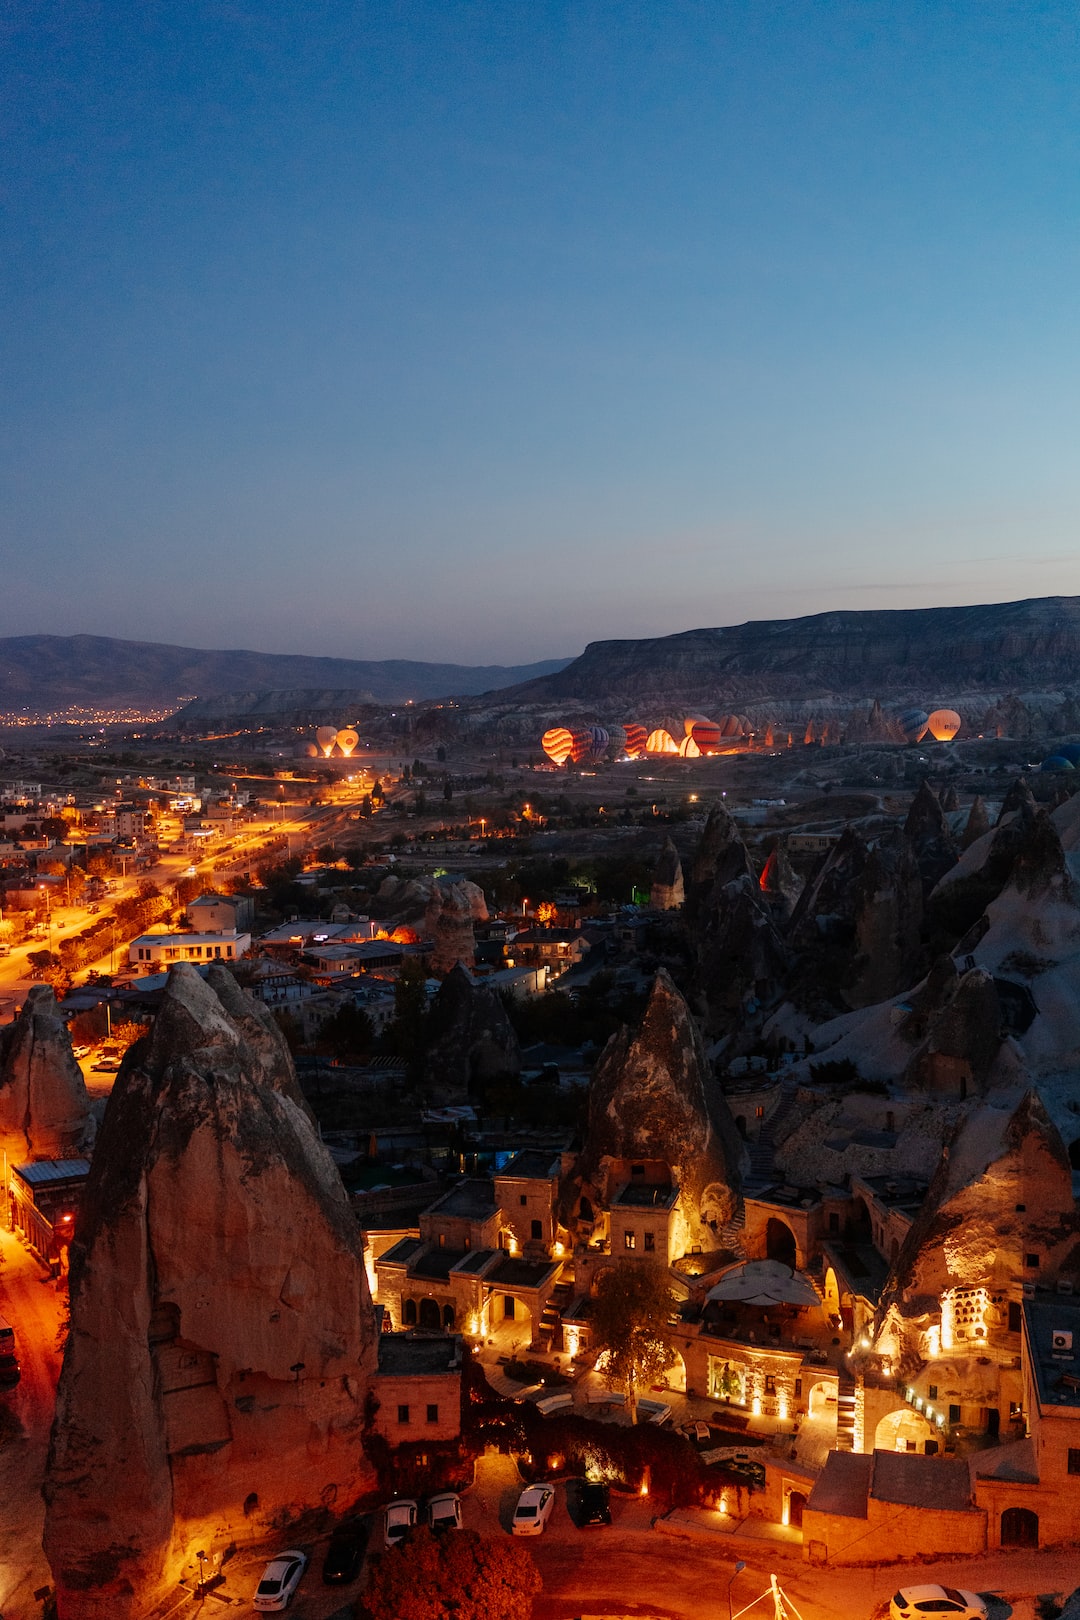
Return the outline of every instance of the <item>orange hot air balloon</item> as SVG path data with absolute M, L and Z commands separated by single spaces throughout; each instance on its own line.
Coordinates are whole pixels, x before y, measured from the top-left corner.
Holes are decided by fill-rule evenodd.
M 955 711 L 948 709 L 940 709 L 932 712 L 928 721 L 928 729 L 935 740 L 940 742 L 951 741 L 960 729 L 962 723 L 960 715 Z
M 625 751 L 630 758 L 636 759 L 646 752 L 647 746 L 648 734 L 645 727 L 637 723 L 627 723 L 625 727 Z
M 649 734 L 646 744 L 646 752 L 650 754 L 678 754 L 679 746 L 666 728 L 659 727 Z
M 687 734 L 681 741 L 678 747 L 678 753 L 685 758 L 698 758 L 702 752 L 693 734 Z
M 561 766 L 570 758 L 573 750 L 573 734 L 565 727 L 555 727 L 546 731 L 541 740 L 542 748 L 552 762 Z
M 345 728 L 338 731 L 336 737 L 337 746 L 346 758 L 351 757 L 359 741 L 358 733 L 353 728 Z

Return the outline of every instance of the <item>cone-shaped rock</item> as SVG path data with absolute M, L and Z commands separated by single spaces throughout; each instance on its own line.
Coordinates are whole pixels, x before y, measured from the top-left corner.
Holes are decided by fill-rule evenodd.
M 172 969 L 152 1035 L 131 1052 L 118 1077 L 104 1117 L 72 1256 L 71 1319 L 47 1470 L 45 1549 L 55 1576 L 60 1620 L 127 1620 L 175 1584 L 194 1545 L 213 1551 L 261 1526 L 280 1530 L 312 1507 L 346 1509 L 372 1481 L 361 1450 L 365 1400 L 374 1351 L 374 1325 L 357 1227 L 333 1162 L 304 1114 L 210 985 L 187 965 Z
M 992 974 L 979 967 L 950 979 L 945 973 L 935 977 L 940 1005 L 918 1010 L 926 1032 L 908 1067 L 906 1078 L 910 1086 L 960 1098 L 986 1090 L 1002 1044 L 1003 1014 Z
M 682 906 L 684 899 L 684 880 L 679 854 L 672 840 L 668 838 L 665 842 L 660 858 L 652 875 L 650 901 L 653 908 L 661 910 L 674 910 Z
M 967 1111 L 948 1147 L 888 1279 L 879 1310 L 877 1350 L 898 1358 L 903 1371 L 926 1359 L 928 1323 L 941 1319 L 940 1351 L 954 1359 L 951 1375 L 963 1370 L 955 1358 L 1001 1343 L 1008 1326 L 1008 1304 L 1031 1274 L 1026 1259 L 1031 1250 L 1040 1254 L 1039 1279 L 1046 1283 L 1062 1272 L 1074 1275 L 1080 1222 L 1072 1196 L 1072 1171 L 1063 1141 L 1036 1092 L 1028 1091 L 1005 1106 L 982 1103 Z M 984 1346 L 970 1321 L 951 1324 L 946 1313 L 950 1290 L 986 1290 Z
M 1052 893 L 1056 898 L 1069 903 L 1074 898 L 1074 887 L 1058 830 L 1050 816 L 1044 811 L 1039 811 L 1035 816 L 1028 839 L 1018 854 L 1012 868 L 1011 879 L 1012 886 L 1022 893 L 1032 897 Z
M 0 1031 L 0 1149 L 6 1151 L 9 1165 L 36 1159 L 69 1156 L 88 1144 L 93 1134 L 93 1122 L 83 1076 L 72 1050 L 68 1029 L 60 1015 L 52 989 L 40 984 L 31 989 L 17 1021 Z
M 1022 778 L 1017 778 L 1011 785 L 1002 803 L 997 824 L 1000 825 L 1009 815 L 1026 813 L 1034 815 L 1037 807 L 1028 783 Z
M 913 849 L 927 894 L 956 862 L 957 852 L 939 800 L 928 782 L 924 780 L 913 798 L 904 826 L 904 834 Z
M 685 1253 L 696 1243 L 706 1249 L 715 1247 L 716 1233 L 734 1211 L 738 1189 L 741 1146 L 725 1100 L 711 1075 L 698 1032 L 685 1001 L 663 969 L 656 977 L 640 1028 L 635 1034 L 625 1028 L 611 1038 L 602 1054 L 590 1087 L 588 1124 L 585 1147 L 577 1168 L 577 1179 L 603 1207 L 608 1205 L 631 1176 L 631 1163 L 644 1164 L 648 1173 L 665 1176 L 679 1191 Z
M 314 1116 L 298 1082 L 293 1058 L 281 1028 L 266 1005 L 243 990 L 230 970 L 222 964 L 214 962 L 208 969 L 207 981 L 216 994 L 224 1009 L 245 1039 L 252 1053 L 260 1063 L 266 1083 L 290 1098 L 314 1121 Z
M 984 801 L 980 796 L 976 796 L 971 805 L 962 837 L 962 848 L 966 850 L 979 838 L 990 830 L 989 816 Z
M 752 874 L 746 850 L 736 824 L 724 805 L 715 805 L 710 812 L 697 850 L 691 862 L 684 917 L 689 926 L 694 925 L 716 883 L 723 884 Z
M 431 1004 L 425 1066 L 425 1091 L 440 1103 L 464 1102 L 475 1089 L 502 1076 L 518 1076 L 521 1066 L 518 1039 L 500 998 L 492 990 L 473 980 L 465 968 L 457 963 L 446 976 Z
M 759 886 L 775 917 L 786 922 L 789 918 L 801 894 L 804 884 L 791 865 L 785 846 L 778 842 L 768 856 L 759 881 Z

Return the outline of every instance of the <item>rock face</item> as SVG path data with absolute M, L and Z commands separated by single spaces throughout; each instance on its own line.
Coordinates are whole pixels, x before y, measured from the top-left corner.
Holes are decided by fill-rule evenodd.
M 976 796 L 971 804 L 961 841 L 962 849 L 966 850 L 989 830 L 990 826 L 989 818 L 984 801 L 980 796 Z
M 624 1027 L 604 1048 L 590 1087 L 586 1143 L 575 1173 L 576 1190 L 605 1209 L 630 1177 L 632 1161 L 654 1167 L 679 1189 L 685 1253 L 696 1243 L 706 1250 L 716 1248 L 716 1234 L 733 1212 L 740 1184 L 741 1143 L 719 1087 L 711 1076 L 699 1035 L 686 1003 L 664 970 L 656 977 L 640 1028 L 635 1034 Z
M 1003 1043 L 1004 1016 L 992 974 L 978 967 L 960 975 L 950 957 L 942 959 L 923 987 L 927 1001 L 933 996 L 936 1004 L 918 1008 L 910 1015 L 905 1033 L 916 1034 L 920 1027 L 924 1032 L 905 1075 L 906 1083 L 914 1088 L 962 1098 L 986 1091 Z
M 35 1159 L 67 1157 L 89 1145 L 93 1135 L 93 1121 L 82 1073 L 73 1055 L 67 1027 L 60 1016 L 52 989 L 39 984 L 30 990 L 19 1018 L 0 1033 L 0 1149 L 5 1150 L 11 1165 Z
M 788 922 L 805 884 L 791 866 L 785 846 L 778 842 L 768 856 L 759 881 L 759 887 L 769 906 L 775 920 L 782 924 Z
M 291 1093 L 292 1082 L 190 966 L 173 967 L 154 1030 L 128 1055 L 109 1099 L 72 1255 L 71 1317 L 45 1482 L 45 1547 L 56 1581 L 60 1620 L 121 1620 L 141 1613 L 177 1579 L 195 1544 L 211 1552 L 253 1525 L 281 1529 L 310 1509 L 341 1513 L 373 1482 L 360 1442 L 376 1337 L 359 1235 L 335 1166 Z
M 425 1093 L 441 1104 L 465 1102 L 474 1089 L 502 1076 L 518 1076 L 522 1064 L 517 1038 L 501 1000 L 493 991 L 474 981 L 459 962 L 449 971 L 433 1001 L 429 1021 L 430 1037 L 425 1057 Z
M 929 894 L 940 879 L 956 862 L 957 852 L 941 804 L 929 783 L 924 780 L 914 797 L 904 824 L 904 835 L 912 847 L 923 881 L 925 893 Z
M 1030 1271 L 1025 1257 L 1034 1251 L 1039 1257 L 1039 1279 L 1043 1284 L 1059 1275 L 1074 1276 L 1080 1256 L 1080 1223 L 1072 1197 L 1072 1173 L 1065 1147 L 1036 1092 L 1029 1091 L 1006 1107 L 983 1103 L 967 1114 L 945 1152 L 921 1209 L 899 1253 L 879 1306 L 877 1350 L 894 1355 L 904 1372 L 932 1354 L 927 1331 L 938 1324 L 940 1352 L 956 1354 L 964 1344 L 973 1354 L 1003 1341 L 1009 1303 Z M 979 1336 L 956 1321 L 956 1309 L 975 1290 L 986 1290 L 978 1302 L 986 1332 Z
M 458 962 L 469 968 L 475 962 L 475 946 L 474 921 L 487 919 L 487 910 L 482 891 L 473 883 L 465 881 L 457 883 L 437 883 L 434 889 L 425 916 L 425 934 L 434 940 L 434 950 L 430 959 L 431 971 L 437 975 L 448 974 Z
M 677 849 L 669 837 L 666 842 L 652 877 L 650 899 L 652 907 L 659 910 L 674 910 L 681 907 L 685 899 L 683 872 Z
M 744 876 L 752 877 L 748 856 L 735 822 L 724 806 L 716 805 L 709 813 L 701 840 L 692 860 L 686 890 L 685 920 L 691 928 L 703 910 L 714 887 Z

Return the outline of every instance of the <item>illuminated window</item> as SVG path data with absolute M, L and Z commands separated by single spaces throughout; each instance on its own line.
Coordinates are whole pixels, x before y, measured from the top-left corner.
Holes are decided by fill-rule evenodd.
M 624 1234 L 624 1245 L 626 1250 L 634 1250 L 636 1247 L 636 1240 L 634 1232 L 627 1230 Z

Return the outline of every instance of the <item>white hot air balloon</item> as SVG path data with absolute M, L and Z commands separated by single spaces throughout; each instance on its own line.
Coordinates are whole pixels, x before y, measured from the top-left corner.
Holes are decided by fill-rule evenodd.
M 315 734 L 317 742 L 324 756 L 329 758 L 337 739 L 338 733 L 335 727 L 324 726 L 318 728 Z

